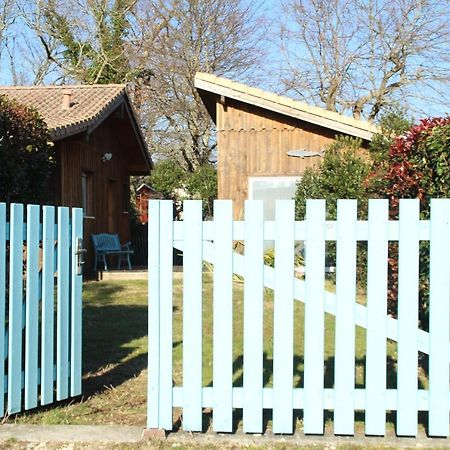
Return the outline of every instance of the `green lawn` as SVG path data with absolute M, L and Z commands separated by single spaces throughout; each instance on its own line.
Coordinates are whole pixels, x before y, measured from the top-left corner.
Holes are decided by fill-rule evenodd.
M 75 424 L 112 423 L 145 426 L 146 419 L 147 345 L 147 290 L 146 281 L 126 281 L 90 282 L 84 284 L 83 338 L 84 346 L 84 397 L 61 403 L 59 406 L 17 415 L 8 419 L 20 423 L 63 424 Z M 242 386 L 243 376 L 242 368 L 243 330 L 243 284 L 234 282 L 234 386 Z M 204 275 L 204 349 L 203 380 L 204 386 L 212 386 L 212 283 L 210 275 Z M 181 301 L 182 283 L 179 274 L 174 275 L 174 380 L 177 386 L 182 384 L 182 305 Z M 267 289 L 264 302 L 264 386 L 272 386 L 272 358 L 273 292 Z M 303 387 L 303 335 L 304 305 L 296 300 L 294 324 L 294 387 Z M 325 355 L 325 388 L 332 388 L 334 376 L 334 317 L 326 314 Z M 365 355 L 365 330 L 357 326 L 356 335 L 356 371 L 355 382 L 357 387 L 364 387 Z M 395 360 L 396 356 L 396 344 L 388 341 L 388 388 L 396 388 Z M 421 374 L 418 382 L 426 384 L 425 377 Z M 330 412 L 327 416 L 329 422 L 332 417 Z M 238 423 L 240 414 L 235 416 Z M 175 410 L 175 419 L 179 412 Z M 363 416 L 357 414 L 360 421 Z

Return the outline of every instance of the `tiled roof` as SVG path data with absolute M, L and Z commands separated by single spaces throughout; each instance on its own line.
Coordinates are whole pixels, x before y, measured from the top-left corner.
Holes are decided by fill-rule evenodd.
M 233 99 L 295 118 L 340 132 L 361 138 L 369 141 L 375 133 L 379 132 L 378 127 L 368 121 L 359 120 L 315 106 L 311 106 L 301 101 L 293 100 L 287 97 L 278 95 L 221 77 L 206 73 L 197 73 L 195 77 L 195 86 L 197 89 Z
M 52 139 L 57 140 L 86 130 L 97 125 L 105 118 L 122 102 L 126 92 L 126 86 L 122 84 L 111 84 L 109 85 L 68 85 L 62 86 L 0 87 L 0 95 L 5 95 L 25 105 L 34 107 L 44 119 L 49 128 Z M 70 95 L 70 108 L 63 109 L 63 97 Z

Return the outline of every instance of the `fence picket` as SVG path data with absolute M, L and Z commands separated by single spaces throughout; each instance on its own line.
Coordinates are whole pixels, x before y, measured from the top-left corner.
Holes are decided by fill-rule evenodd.
M 4 416 L 5 406 L 4 402 L 5 398 L 4 394 L 5 390 L 5 363 L 4 365 L 5 357 L 5 330 L 6 284 L 6 203 L 0 203 L 0 363 L 0 415 Z
M 42 271 L 42 308 L 41 363 L 41 404 L 45 405 L 53 402 L 54 380 L 53 366 L 54 356 L 54 275 L 55 269 L 54 258 L 55 236 L 55 208 L 51 206 L 44 206 L 43 211 L 43 233 L 42 248 L 43 254 L 42 258 L 43 262 Z
M 38 321 L 39 317 L 38 313 L 39 275 L 39 215 L 40 209 L 38 205 L 27 205 L 27 234 L 26 238 L 27 242 L 26 251 L 26 312 L 25 335 L 25 409 L 30 409 L 37 406 L 38 383 Z
M 185 201 L 184 206 L 184 235 L 189 237 L 185 242 L 183 258 L 183 323 L 190 326 L 183 326 L 183 383 L 184 387 L 183 406 L 183 429 L 189 431 L 202 431 L 202 425 L 202 259 L 202 201 Z
M 81 387 L 82 371 L 82 275 L 77 273 L 77 256 L 75 251 L 72 251 L 71 272 L 71 281 L 70 288 L 71 290 L 70 331 L 70 395 L 73 397 L 81 394 L 82 386 Z M 78 242 L 83 236 L 83 210 L 79 208 L 72 208 L 72 234 L 71 238 L 73 250 L 77 249 Z
M 273 347 L 273 391 L 274 395 L 273 418 L 273 433 L 292 433 L 293 419 L 293 400 L 292 396 L 293 380 L 293 305 L 294 287 L 293 283 L 294 275 L 294 215 L 295 205 L 293 201 L 276 201 L 275 244 L 275 273 Z
M 8 413 L 12 413 L 19 412 L 21 408 L 21 401 L 22 395 L 21 391 L 22 377 L 22 345 L 23 297 L 22 293 L 23 289 L 23 279 L 22 275 L 23 263 L 23 205 L 19 204 L 11 204 L 10 215 L 10 259 L 9 294 L 9 335 L 8 358 Z
M 264 265 L 263 263 L 264 243 L 263 201 L 245 201 L 245 236 L 244 315 L 244 379 L 243 383 L 244 389 L 243 422 L 244 432 L 253 433 L 261 433 L 263 429 L 263 324 Z
M 233 268 L 232 264 L 233 240 L 233 219 L 232 202 L 228 200 L 215 200 L 214 205 L 214 272 L 213 295 L 213 381 L 214 393 L 213 426 L 214 431 L 231 432 L 233 425 L 232 415 L 233 411 L 232 404 L 233 369 L 233 309 L 232 282 Z
M 449 362 L 448 353 L 442 350 L 442 343 L 447 341 L 450 333 L 449 320 L 449 292 L 450 288 L 449 275 L 450 271 L 449 250 L 450 199 L 432 199 L 431 204 L 430 243 L 430 300 L 429 323 L 430 342 L 429 365 L 429 436 L 449 437 L 449 407 L 444 400 L 448 395 L 449 373 Z
M 214 222 L 202 222 L 200 202 L 185 202 L 183 224 L 172 224 L 171 219 L 164 225 L 155 212 L 151 213 L 149 232 L 154 235 L 156 255 L 149 258 L 150 299 L 149 393 L 155 391 L 149 405 L 148 426 L 161 428 L 165 415 L 169 426 L 171 407 L 183 406 L 183 429 L 193 431 L 202 430 L 202 407 L 213 408 L 214 431 L 231 431 L 232 408 L 243 408 L 244 432 L 263 432 L 262 415 L 263 408 L 273 409 L 273 432 L 292 433 L 293 409 L 304 409 L 304 434 L 323 434 L 324 409 L 334 409 L 334 434 L 354 434 L 354 410 L 366 410 L 366 435 L 385 435 L 386 410 L 397 410 L 397 435 L 415 436 L 417 429 L 417 410 L 429 410 L 429 435 L 448 437 L 449 324 L 441 322 L 449 315 L 450 262 L 449 247 L 450 200 L 433 201 L 431 221 L 419 221 L 419 203 L 415 200 L 400 201 L 400 221 L 388 221 L 388 200 L 370 200 L 368 221 L 357 221 L 357 204 L 354 200 L 338 201 L 338 221 L 326 221 L 324 200 L 309 200 L 307 204 L 307 219 L 303 222 L 293 222 L 294 206 L 290 201 L 276 204 L 276 222 L 264 222 L 262 202 L 246 201 L 245 222 L 231 223 L 231 204 L 227 201 L 216 202 Z M 183 386 L 171 387 L 171 359 L 172 281 L 170 275 L 172 246 L 184 251 L 183 320 Z M 202 259 L 214 264 L 214 348 L 213 387 L 202 387 Z M 232 387 L 233 324 L 232 272 L 244 276 L 244 350 L 243 387 Z M 430 240 L 430 333 L 418 329 L 419 240 Z M 305 301 L 304 388 L 293 388 L 293 299 Z M 273 370 L 273 387 L 263 387 L 264 315 L 263 285 L 274 289 Z M 398 320 L 387 316 L 388 242 L 399 240 Z M 335 343 L 335 387 L 324 389 L 324 337 L 325 311 L 336 316 Z M 367 306 L 356 303 L 356 270 L 357 240 L 368 241 Z M 366 327 L 366 387 L 355 389 L 355 325 Z M 325 291 L 325 240 L 337 242 L 336 295 Z M 386 389 L 387 338 L 398 342 L 397 389 Z M 306 281 L 295 278 L 293 273 L 294 241 L 305 238 Z M 429 390 L 417 388 L 418 352 L 430 353 Z M 263 265 L 263 238 L 276 242 L 275 269 Z M 231 242 L 237 239 L 245 239 L 245 255 L 231 253 Z M 159 245 L 165 248 L 167 260 L 164 264 Z M 162 237 L 158 234 L 168 227 L 171 232 Z
M 151 429 L 156 429 L 160 428 L 159 416 L 160 402 L 160 393 L 159 389 L 160 379 L 160 235 L 161 231 L 160 222 L 160 201 L 149 201 L 149 214 L 150 218 L 148 230 L 148 302 L 148 375 L 147 412 L 147 427 Z
M 386 409 L 385 403 L 386 391 L 386 342 L 387 332 L 386 328 L 388 255 L 388 214 L 389 204 L 387 199 L 369 200 L 368 267 L 367 290 L 367 323 L 366 346 L 366 400 L 365 431 L 367 435 L 385 435 Z
M 399 258 L 398 281 L 398 358 L 397 381 L 398 406 L 397 411 L 397 434 L 401 436 L 416 436 L 417 430 L 417 375 L 418 361 L 417 338 L 418 308 L 419 247 L 418 224 L 420 203 L 418 199 L 401 199 L 400 203 L 399 226 Z
M 69 209 L 65 207 L 58 207 L 58 233 L 57 256 L 57 271 L 58 275 L 57 282 L 57 361 L 56 368 L 57 378 L 56 382 L 57 390 L 56 399 L 61 400 L 67 398 L 69 393 L 68 388 L 68 382 L 69 372 L 68 368 L 69 348 L 69 291 L 70 287 L 69 266 L 69 252 L 70 248 L 69 237 Z
M 355 378 L 355 313 L 356 291 L 356 236 L 357 204 L 356 200 L 337 200 L 337 244 L 336 283 L 337 303 L 335 333 L 335 396 L 334 419 L 334 434 L 352 435 L 354 431 L 354 400 Z
M 173 206 L 171 201 L 165 200 L 160 202 L 160 227 L 161 231 L 160 240 L 159 260 L 160 266 L 160 336 L 160 364 L 159 387 L 160 391 L 159 422 L 159 427 L 168 430 L 172 429 L 173 422 L 172 417 L 173 398 L 172 397 L 172 367 L 173 363 L 172 348 L 172 338 L 173 292 L 172 282 L 173 264 L 173 253 L 172 249 L 173 235 Z
M 305 312 L 304 379 L 304 394 L 305 398 L 304 417 L 304 433 L 309 434 L 321 434 L 323 430 L 324 366 L 324 281 L 325 259 L 325 200 L 307 200 L 306 213 L 306 232 L 305 253 L 306 287 Z

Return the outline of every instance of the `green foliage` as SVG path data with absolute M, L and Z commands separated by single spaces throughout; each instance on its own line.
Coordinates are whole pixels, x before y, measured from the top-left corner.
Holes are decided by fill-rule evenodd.
M 59 10 L 55 0 L 47 0 L 42 6 L 42 16 L 50 33 L 60 45 L 62 49 L 59 61 L 69 74 L 78 80 L 89 84 L 96 83 L 100 84 L 117 83 L 123 83 L 131 74 L 130 64 L 125 47 L 125 40 L 130 28 L 128 17 L 131 9 L 135 4 L 137 0 L 116 0 L 112 3 L 96 0 L 88 2 L 89 9 L 85 24 L 94 23 L 93 31 L 88 33 L 79 33 L 79 26 L 63 12 Z
M 213 202 L 217 197 L 218 192 L 217 185 L 217 172 L 214 166 L 206 164 L 199 167 L 193 172 L 188 175 L 186 179 L 186 188 L 192 199 L 203 199 L 203 213 L 205 217 L 211 217 L 213 214 Z
M 382 114 L 379 121 L 380 133 L 375 134 L 369 144 L 370 155 L 375 164 L 381 164 L 389 160 L 389 154 L 390 148 L 395 138 L 406 132 L 413 124 L 411 119 L 407 117 L 407 112 L 403 109 L 393 107 Z
M 148 181 L 152 188 L 161 193 L 165 198 L 177 200 L 177 190 L 183 188 L 186 175 L 186 173 L 180 165 L 174 160 L 168 159 L 159 161 L 155 164 Z
M 368 189 L 373 197 L 384 197 L 387 189 L 388 184 L 386 180 L 386 173 L 388 169 L 390 161 L 390 149 L 397 136 L 404 134 L 412 125 L 412 121 L 408 118 L 405 110 L 397 108 L 391 108 L 381 116 L 379 123 L 380 133 L 374 135 L 369 145 L 369 150 L 370 156 L 373 162 L 373 169 L 366 182 Z
M 214 166 L 207 164 L 200 166 L 192 173 L 185 172 L 178 162 L 170 159 L 166 159 L 156 163 L 147 182 L 156 190 L 162 193 L 164 197 L 172 200 L 179 201 L 186 199 L 196 199 L 203 200 L 203 211 L 204 217 L 211 217 L 213 212 L 213 202 L 217 197 L 217 172 Z
M 337 199 L 357 199 L 361 208 L 359 213 L 364 214 L 367 206 L 367 187 L 364 183 L 370 171 L 371 163 L 359 150 L 362 144 L 360 140 L 347 137 L 338 137 L 336 142 L 330 145 L 325 151 L 322 163 L 318 168 L 310 168 L 306 169 L 303 176 L 298 185 L 295 197 L 296 203 L 296 220 L 304 220 L 306 212 L 306 199 L 323 198 L 327 200 L 327 217 L 331 220 L 336 219 L 337 207 Z
M 306 215 L 306 199 L 325 199 L 327 206 L 327 220 L 333 220 L 337 219 L 337 199 L 358 199 L 358 213 L 361 218 L 366 218 L 369 192 L 365 181 L 371 169 L 371 162 L 361 151 L 362 140 L 347 137 L 338 137 L 336 141 L 325 150 L 322 163 L 318 168 L 306 170 L 298 185 L 295 198 L 296 202 L 296 220 L 304 220 Z M 358 248 L 358 279 L 361 286 L 366 284 L 366 264 L 367 256 L 366 245 L 359 243 Z M 331 266 L 336 266 L 336 244 L 332 242 L 327 242 L 326 249 L 326 265 Z
M 41 119 L 36 111 L 9 100 L 5 96 L 0 96 L 0 201 L 41 204 L 55 202 L 52 194 L 55 186 L 50 186 L 56 165 L 53 145 L 50 141 L 49 133 L 45 122 Z

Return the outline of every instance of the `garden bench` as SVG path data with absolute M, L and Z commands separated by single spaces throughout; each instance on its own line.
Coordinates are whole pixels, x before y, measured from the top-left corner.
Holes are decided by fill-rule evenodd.
M 97 270 L 97 266 L 99 262 L 103 263 L 105 272 L 108 270 L 107 257 L 111 255 L 118 257 L 118 262 L 117 269 L 120 269 L 122 260 L 123 258 L 128 264 L 128 269 L 131 270 L 130 256 L 133 252 L 130 241 L 121 245 L 118 234 L 101 233 L 101 234 L 91 234 L 95 254 L 94 257 L 94 271 Z

